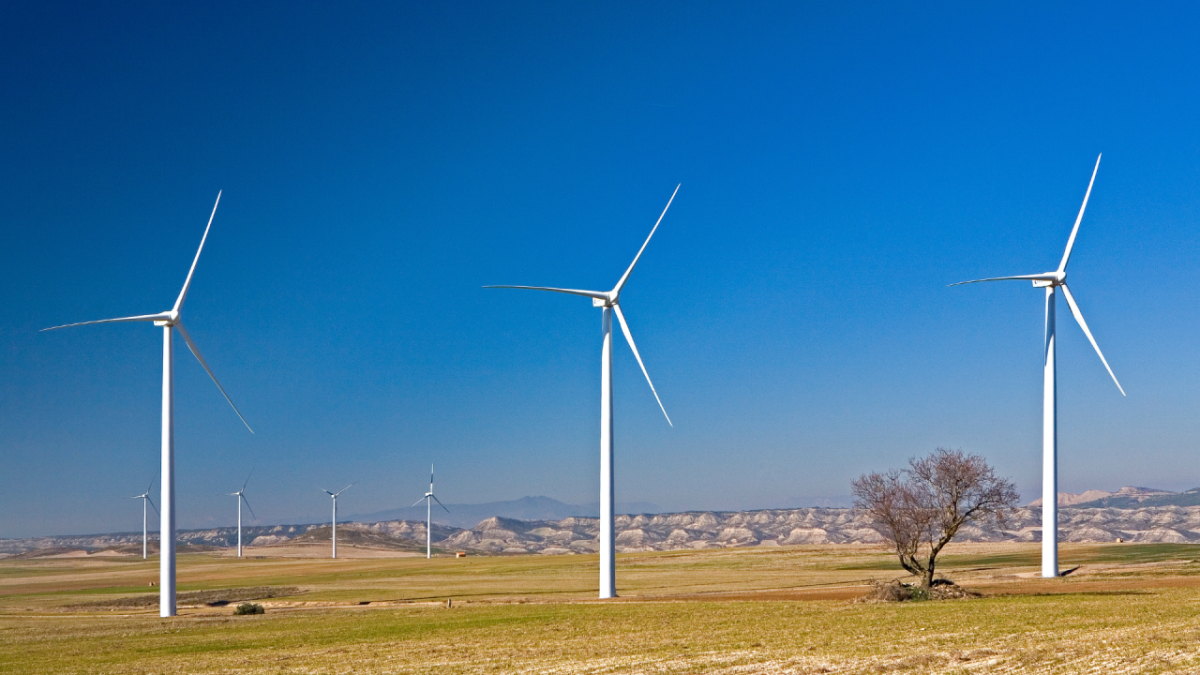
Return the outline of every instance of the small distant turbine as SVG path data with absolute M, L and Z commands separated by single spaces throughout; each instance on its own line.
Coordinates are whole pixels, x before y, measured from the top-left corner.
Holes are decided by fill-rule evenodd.
M 1126 395 L 1101 351 L 1066 283 L 1066 270 L 1100 162 L 1099 155 L 1094 170 L 1059 266 L 1055 271 L 1037 274 L 981 279 L 956 283 L 949 286 L 1000 280 L 1030 280 L 1035 288 L 1045 288 L 1045 313 L 1043 429 L 1042 568 L 1042 577 L 1059 577 L 1057 548 L 1057 429 L 1056 348 L 1056 314 L 1055 305 L 1056 289 L 1060 288 L 1075 318 L 1121 393 Z
M 245 481 L 241 490 L 233 493 L 228 493 L 228 496 L 234 496 L 238 497 L 238 513 L 237 538 L 238 536 L 237 556 L 242 558 L 242 512 L 241 507 L 243 501 L 250 512 L 253 518 L 257 520 L 252 508 L 244 494 L 249 479 L 253 472 L 252 470 Z
M 159 514 L 158 510 L 149 494 L 154 481 L 153 480 L 143 494 L 131 497 L 130 499 L 143 499 L 143 559 L 147 559 L 148 555 L 148 548 L 147 519 L 148 515 L 146 506 L 147 502 Z
M 322 491 L 331 496 L 332 500 L 332 558 L 336 559 L 337 555 L 336 536 L 337 499 L 339 495 L 357 483 L 356 481 L 336 493 L 319 487 Z
M 423 500 L 427 502 L 427 559 L 431 558 L 431 505 L 432 501 L 436 501 L 448 514 L 451 513 L 447 509 L 434 494 L 434 465 L 431 463 L 431 473 L 430 486 L 429 490 L 422 498 L 417 500 L 412 506 L 417 506 Z
M 196 267 L 216 212 L 221 193 L 219 192 L 203 236 L 181 292 L 171 309 L 153 314 L 74 323 L 42 329 L 46 331 L 84 325 L 131 322 L 150 322 L 163 329 L 163 367 L 161 421 L 161 503 L 165 504 L 160 514 L 160 617 L 176 616 L 175 488 L 174 471 L 173 343 L 173 329 L 177 330 L 189 348 L 249 431 L 253 432 L 209 367 L 182 323 L 181 311 L 190 287 Z
M 600 569 L 599 598 L 616 598 L 615 581 L 615 550 L 613 466 L 612 363 L 612 314 L 616 315 L 626 339 L 669 425 L 673 426 L 643 364 L 619 304 L 619 295 L 672 202 L 679 189 L 678 185 L 651 232 L 629 267 L 612 290 L 607 292 L 546 287 L 516 286 L 487 286 L 483 288 L 505 288 L 549 291 L 592 298 L 593 307 L 602 309 L 602 358 L 600 434 L 601 457 L 600 478 Z

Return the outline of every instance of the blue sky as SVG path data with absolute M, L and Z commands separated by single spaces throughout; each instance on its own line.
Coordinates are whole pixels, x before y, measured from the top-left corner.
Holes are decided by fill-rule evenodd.
M 176 349 L 176 438 L 180 527 L 232 524 L 236 511 L 230 493 L 256 467 L 247 495 L 264 522 L 324 518 L 328 504 L 317 488 L 362 481 L 342 499 L 345 514 L 408 505 L 423 493 L 426 467 L 437 460 L 442 501 L 468 503 L 542 494 L 575 504 L 598 500 L 599 313 L 584 298 L 479 288 L 487 283 L 611 288 L 679 182 L 681 190 L 621 298 L 634 335 L 675 427 L 667 426 L 626 345 L 615 348 L 617 498 L 679 510 L 802 506 L 846 496 L 850 479 L 945 445 L 983 454 L 1031 500 L 1040 490 L 1042 293 L 1018 282 L 945 289 L 956 280 L 1051 270 L 1059 259 L 1097 154 L 1105 153 L 1071 264 L 1071 287 L 1129 398 L 1122 398 L 1063 305 L 1059 325 L 1060 488 L 1071 491 L 1136 484 L 1182 489 L 1200 485 L 1199 357 L 1200 65 L 1193 5 L 988 5 L 635 3 L 587 7 L 547 3 L 94 5 L 10 6 L 0 24 L 0 195 L 4 240 L 0 255 L 0 536 L 132 530 L 140 525 L 135 495 L 157 474 L 162 337 L 148 325 L 101 326 L 38 334 L 44 326 L 167 309 L 178 293 L 218 189 L 225 191 L 184 312 L 190 332 L 257 434 L 248 434 L 189 353 Z

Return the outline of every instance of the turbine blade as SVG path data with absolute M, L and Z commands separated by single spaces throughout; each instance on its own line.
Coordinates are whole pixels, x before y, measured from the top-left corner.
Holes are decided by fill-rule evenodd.
M 343 491 L 344 492 L 355 485 L 356 485 L 358 481 L 352 483 L 336 493 L 334 496 L 340 495 Z
M 253 468 L 249 474 L 248 474 L 247 478 L 244 483 L 243 486 L 242 490 L 244 491 L 248 482 L 250 477 L 252 476 L 254 470 Z
M 1004 280 L 1054 280 L 1054 277 L 1047 274 L 1034 274 L 1032 275 L 1020 275 L 981 279 L 959 282 L 947 285 L 947 287 L 975 283 Z
M 257 518 L 253 510 L 244 494 L 239 493 L 241 498 L 245 503 L 251 514 L 253 518 L 256 522 Z
M 555 292 L 576 295 L 598 299 L 607 301 L 608 295 L 602 292 L 583 290 L 548 287 L 518 286 L 508 285 L 488 285 L 481 288 L 490 289 L 498 288 L 507 289 L 517 289 L 538 290 Z
M 1083 201 L 1069 238 L 1062 260 L 1058 269 L 1059 273 L 1065 271 L 1075 242 L 1077 233 L 1088 202 L 1094 181 L 1102 155 L 1098 155 L 1096 164 Z
M 1064 295 L 1076 320 L 1091 343 L 1122 395 L 1127 396 L 1101 351 L 1097 343 L 1088 327 L 1080 310 L 1072 295 L 1065 283 L 1060 287 L 1064 290 Z
M 440 501 L 436 496 L 431 494 L 430 496 L 449 514 L 450 513 L 448 509 Z
M 200 353 L 197 347 L 180 321 L 174 325 L 183 337 L 188 347 L 209 375 L 228 402 L 249 431 L 253 434 L 253 431 L 225 391 L 209 367 Z
M 147 494 L 146 499 L 154 510 L 156 514 L 160 514 L 161 515 L 159 511 L 151 498 L 150 498 Z
M 221 195 L 221 191 L 219 191 L 213 210 L 207 225 L 201 242 L 182 289 L 174 306 L 175 311 L 180 310 L 188 292 L 193 275 L 212 223 Z
M 625 337 L 645 377 L 669 424 L 673 427 L 673 425 L 663 406 L 639 354 L 626 321 L 618 304 L 614 304 L 613 307 Z
M 614 294 L 619 294 L 636 265 L 642 254 L 671 204 L 681 185 L 680 183 L 676 188 L 651 232 L 639 250 L 632 263 L 618 282 L 612 292 Z
M 80 322 L 63 325 L 42 329 L 38 332 L 43 332 L 57 329 L 87 325 L 110 323 L 123 322 L 150 322 L 163 320 L 167 320 L 171 317 L 167 312 L 153 314 L 109 319 Z
M 419 505 L 420 501 L 424 501 L 427 497 L 423 497 L 414 502 L 414 503 L 410 508 L 414 507 L 418 505 Z

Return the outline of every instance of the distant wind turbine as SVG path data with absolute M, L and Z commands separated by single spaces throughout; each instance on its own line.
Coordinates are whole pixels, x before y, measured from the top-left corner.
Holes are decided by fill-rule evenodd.
M 600 443 L 601 459 L 600 476 L 601 480 L 600 499 L 600 573 L 599 598 L 615 598 L 615 543 L 614 520 L 612 384 L 612 325 L 611 316 L 615 313 L 625 337 L 668 423 L 672 426 L 639 354 L 619 304 L 619 295 L 672 202 L 679 188 L 678 184 L 675 190 L 651 232 L 631 264 L 611 291 L 606 292 L 546 287 L 518 286 L 487 286 L 483 288 L 504 288 L 538 290 L 577 295 L 591 298 L 593 307 L 602 308 L 602 332 L 601 424 Z
M 146 507 L 147 503 L 158 513 L 158 509 L 154 504 L 149 494 L 153 481 L 143 494 L 131 497 L 130 499 L 143 499 L 143 559 L 147 559 L 148 555 L 148 547 L 147 543 L 148 539 L 147 528 L 148 521 L 147 520 L 148 516 Z
M 256 517 L 244 493 L 249 479 L 253 472 L 252 470 L 245 481 L 241 490 L 233 493 L 228 493 L 228 496 L 234 496 L 238 497 L 238 528 L 237 533 L 238 539 L 237 556 L 242 558 L 242 512 L 241 508 L 243 501 L 253 517 L 256 521 Z
M 152 314 L 75 323 L 43 329 L 45 331 L 84 325 L 127 322 L 150 322 L 163 329 L 162 431 L 161 436 L 161 502 L 165 505 L 160 514 L 160 617 L 176 616 L 176 577 L 173 408 L 173 328 L 177 329 L 189 348 L 247 428 L 253 432 L 211 370 L 182 323 L 181 311 L 221 195 L 220 191 L 199 247 L 179 296 L 170 310 Z
M 420 499 L 413 503 L 413 507 L 417 506 L 423 500 L 427 502 L 427 559 L 431 558 L 431 505 L 432 501 L 437 501 L 441 507 L 449 513 L 447 509 L 434 494 L 434 465 L 431 463 L 431 474 L 429 491 Z
M 322 491 L 331 496 L 332 500 L 332 558 L 337 558 L 336 534 L 337 500 L 339 495 L 357 483 L 356 481 L 336 493 L 330 491 L 322 488 Z
M 1100 162 L 1099 155 L 1094 170 L 1059 266 L 1054 271 L 1037 274 L 991 278 L 955 283 L 950 286 L 989 281 L 1008 280 L 1030 280 L 1035 288 L 1045 288 L 1044 394 L 1043 409 L 1043 486 L 1042 509 L 1042 576 L 1046 578 L 1059 576 L 1057 549 L 1057 400 L 1056 379 L 1056 289 L 1060 288 L 1075 318 L 1123 396 L 1125 393 L 1103 355 L 1066 283 L 1066 270 Z

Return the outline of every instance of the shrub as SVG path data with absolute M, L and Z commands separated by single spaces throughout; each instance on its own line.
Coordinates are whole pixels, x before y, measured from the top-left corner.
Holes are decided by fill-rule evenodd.
M 966 599 L 981 597 L 979 593 L 962 588 L 947 579 L 936 579 L 928 589 L 921 585 L 904 583 L 898 580 L 886 581 L 870 580 L 871 589 L 860 601 L 867 602 L 897 602 Z
M 265 610 L 262 605 L 254 603 L 242 603 L 237 606 L 234 613 L 236 615 L 241 615 L 264 614 Z

